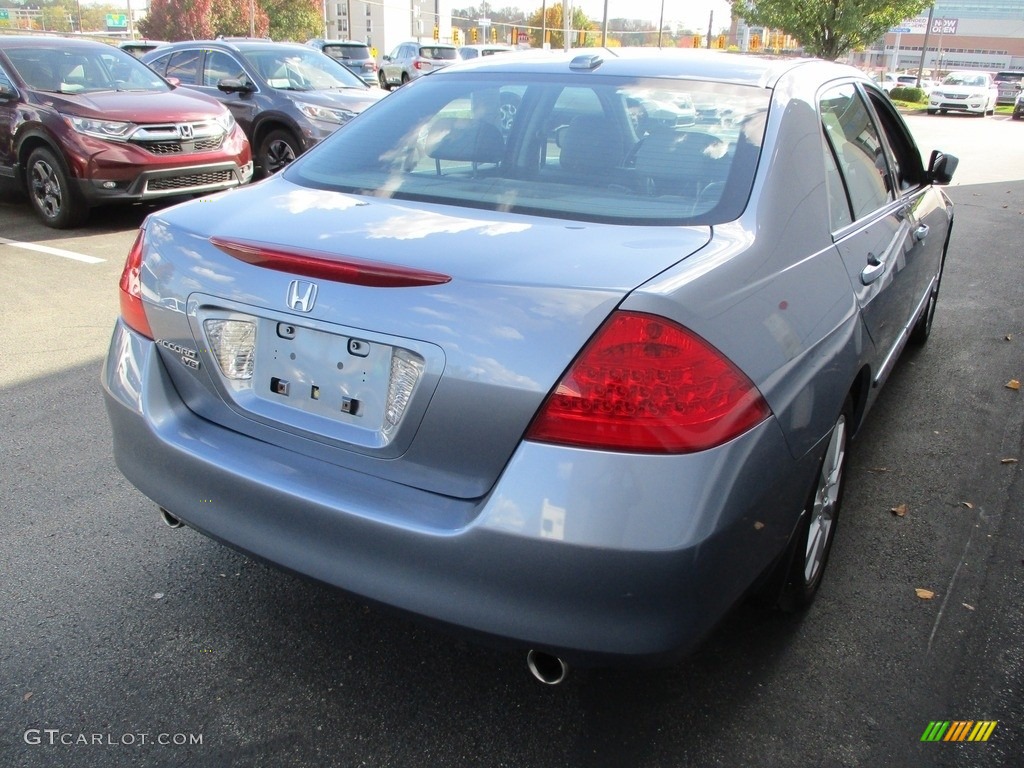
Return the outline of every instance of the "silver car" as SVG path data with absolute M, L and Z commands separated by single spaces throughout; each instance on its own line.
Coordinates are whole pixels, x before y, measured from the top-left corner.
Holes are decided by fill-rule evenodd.
M 382 88 L 389 90 L 394 86 L 405 85 L 411 81 L 461 60 L 457 47 L 453 45 L 438 42 L 422 43 L 414 41 L 400 44 L 388 55 L 384 56 L 378 73 L 379 83 Z
M 129 254 L 121 282 L 121 306 L 103 376 L 118 466 L 174 526 L 181 523 L 280 566 L 459 630 L 522 648 L 537 678 L 558 683 L 570 664 L 669 660 L 693 648 L 739 600 L 751 594 L 791 612 L 807 607 L 818 590 L 836 531 L 850 444 L 906 344 L 924 344 L 931 330 L 954 211 L 938 185 L 949 182 L 957 159 L 935 151 L 926 167 L 907 127 L 883 92 L 854 68 L 820 61 L 773 60 L 696 52 L 617 49 L 531 57 L 490 57 L 439 73 L 390 96 L 262 185 L 152 213 Z M 654 91 L 670 102 L 676 93 L 729 110 L 731 121 L 708 126 L 636 121 L 629 107 Z M 518 110 L 504 132 L 499 108 L 507 91 L 517 94 Z

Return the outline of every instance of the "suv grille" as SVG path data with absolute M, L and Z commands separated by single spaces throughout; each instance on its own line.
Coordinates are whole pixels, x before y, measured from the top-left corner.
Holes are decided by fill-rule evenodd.
M 234 171 L 228 170 L 186 174 L 170 177 L 152 179 L 147 182 L 147 189 L 152 192 L 184 190 L 192 188 L 198 188 L 228 183 L 235 180 Z
M 213 137 L 194 141 L 148 142 L 139 142 L 140 146 L 155 155 L 167 155 L 218 150 L 223 142 L 223 137 Z
M 226 134 L 224 128 L 214 121 L 205 122 L 151 125 L 140 126 L 130 138 L 133 143 L 155 155 L 168 155 L 187 154 L 217 150 L 222 144 Z

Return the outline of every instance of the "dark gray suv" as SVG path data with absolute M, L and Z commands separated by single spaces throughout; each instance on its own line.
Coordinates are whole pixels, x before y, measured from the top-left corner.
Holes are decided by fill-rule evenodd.
M 253 39 L 185 41 L 161 47 L 144 56 L 143 61 L 164 77 L 183 86 L 215 96 L 229 108 L 251 143 L 258 173 L 265 176 L 282 168 L 384 95 L 380 89 L 370 87 L 348 69 L 329 56 L 304 45 Z

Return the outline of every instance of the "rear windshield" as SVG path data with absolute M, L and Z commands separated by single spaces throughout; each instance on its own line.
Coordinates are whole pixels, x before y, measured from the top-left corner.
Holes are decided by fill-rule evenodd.
M 1020 82 L 1024 77 L 1024 72 L 1017 71 L 1019 72 L 999 72 L 994 76 L 994 80 L 998 82 Z
M 452 48 L 429 46 L 424 46 L 420 48 L 419 55 L 424 58 L 446 60 L 453 60 L 458 58 L 457 50 Z
M 468 72 L 422 78 L 417 87 L 398 91 L 332 136 L 306 160 L 300 157 L 284 174 L 297 184 L 352 193 L 592 221 L 655 224 L 714 224 L 736 219 L 747 203 L 760 150 L 770 95 L 764 88 L 698 81 L 593 76 L 589 78 Z M 716 107 L 709 117 L 699 117 L 691 107 L 694 98 Z
M 322 50 L 327 54 L 336 59 L 341 59 L 345 60 L 352 59 L 367 59 L 371 58 L 369 50 L 367 46 L 331 45 L 325 45 Z

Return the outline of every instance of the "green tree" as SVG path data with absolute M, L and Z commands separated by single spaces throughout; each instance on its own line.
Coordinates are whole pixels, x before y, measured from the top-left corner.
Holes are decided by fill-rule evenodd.
M 269 19 L 269 34 L 275 40 L 286 40 L 304 42 L 311 38 L 324 36 L 324 24 L 320 0 L 262 0 L 262 5 Z
M 733 14 L 746 20 L 749 25 L 780 29 L 797 39 L 808 54 L 831 60 L 837 59 L 855 48 L 872 43 L 903 19 L 914 17 L 933 0 L 730 0 Z
M 563 7 L 560 3 L 555 5 L 549 5 L 546 10 L 546 25 L 549 35 L 551 49 L 560 49 L 564 47 L 563 26 Z M 591 22 L 584 11 L 578 7 L 573 7 L 570 22 L 572 46 L 577 47 L 576 33 L 581 30 L 588 31 L 592 30 Z M 541 39 L 542 9 L 537 9 L 527 20 L 532 47 L 542 47 L 543 41 Z M 586 45 L 592 45 L 599 41 L 599 35 L 595 38 L 594 34 L 586 34 Z

